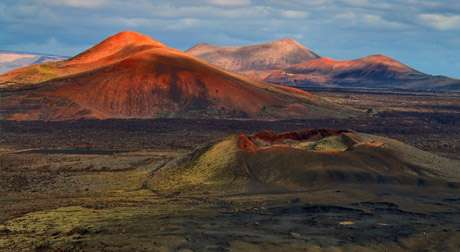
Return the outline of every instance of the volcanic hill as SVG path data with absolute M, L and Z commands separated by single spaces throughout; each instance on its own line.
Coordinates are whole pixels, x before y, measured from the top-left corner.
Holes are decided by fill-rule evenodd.
M 136 53 L 155 48 L 166 48 L 166 46 L 145 35 L 128 31 L 119 33 L 109 37 L 100 43 L 93 47 L 67 60 L 30 66 L 13 70 L 0 76 L 0 87 L 5 86 L 17 86 L 18 84 L 27 85 L 35 84 L 60 77 L 63 77 L 92 70 L 118 62 Z
M 187 50 L 186 53 L 200 58 L 210 63 L 231 71 L 243 73 L 249 76 L 256 76 L 261 78 L 267 74 L 272 70 L 283 69 L 292 65 L 304 62 L 308 60 L 316 59 L 320 57 L 314 52 L 306 48 L 295 40 L 286 38 L 263 44 L 235 47 L 220 47 L 208 44 L 199 44 Z
M 303 63 L 293 65 L 282 70 L 274 71 L 264 79 L 267 82 L 297 86 L 323 86 L 346 87 L 377 88 L 413 89 L 420 90 L 443 90 L 456 89 L 456 86 L 460 84 L 460 80 L 451 79 L 446 77 L 427 75 L 384 55 L 372 55 L 366 57 L 353 60 L 336 60 L 328 58 L 323 58 L 307 61 Z
M 244 74 L 252 78 L 274 83 L 302 87 L 316 87 L 320 86 L 335 87 L 385 88 L 431 90 L 460 90 L 460 80 L 450 78 L 442 76 L 434 76 L 420 72 L 389 57 L 382 55 L 373 55 L 353 60 L 336 60 L 320 56 L 291 39 L 285 39 L 264 44 L 238 47 L 222 47 L 200 44 L 186 51 L 190 54 L 222 68 Z
M 33 66 L 15 70 L 0 76 L 1 89 L 0 118 L 16 120 L 68 120 L 86 118 L 146 118 L 169 117 L 202 118 L 254 118 L 267 119 L 321 117 L 346 117 L 356 113 L 297 89 L 250 80 L 242 76 L 219 69 L 178 50 L 169 47 L 144 35 L 133 32 L 122 32 L 108 38 L 92 48 L 68 60 Z
M 321 187 L 349 184 L 354 185 L 385 185 L 414 186 L 419 188 L 431 186 L 452 187 L 459 186 L 460 178 L 458 171 L 460 162 L 436 156 L 392 139 L 343 130 L 308 129 L 300 131 L 277 134 L 269 131 L 262 132 L 251 135 L 232 135 L 219 142 L 200 148 L 188 155 L 164 164 L 156 169 L 147 183 L 153 189 L 159 191 L 216 191 L 220 193 L 246 193 L 295 191 Z

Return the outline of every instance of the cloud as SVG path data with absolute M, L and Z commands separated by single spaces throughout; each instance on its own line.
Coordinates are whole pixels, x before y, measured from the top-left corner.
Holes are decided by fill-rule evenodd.
M 246 6 L 251 5 L 251 0 L 208 0 L 208 3 L 219 6 L 228 7 L 242 6 Z
M 369 6 L 370 4 L 368 0 L 341 0 L 345 3 L 353 6 Z
M 43 0 L 39 2 L 41 2 L 44 4 L 54 5 L 59 6 L 59 5 L 80 8 L 95 8 L 100 7 L 109 3 L 109 1 L 107 0 Z
M 337 20 L 347 21 L 341 25 L 349 26 L 362 27 L 360 28 L 369 27 L 375 29 L 375 28 L 388 29 L 400 29 L 408 27 L 408 25 L 400 22 L 394 21 L 390 21 L 381 16 L 375 14 L 357 13 L 350 11 L 341 13 L 336 16 Z
M 363 16 L 363 19 L 366 24 L 375 26 L 379 27 L 390 28 L 401 28 L 405 27 L 405 25 L 401 23 L 394 21 L 390 21 L 378 15 L 367 14 Z
M 460 0 L 282 0 L 93 0 L 0 0 L 0 49 L 19 50 L 35 50 L 46 53 L 72 55 L 79 49 L 98 42 L 107 36 L 122 30 L 135 30 L 149 35 L 173 47 L 185 49 L 199 42 L 207 42 L 217 44 L 244 44 L 257 43 L 277 39 L 281 37 L 294 37 L 322 55 L 339 58 L 355 58 L 371 54 L 381 53 L 388 54 L 420 69 L 447 74 L 454 73 L 458 76 L 458 65 L 447 64 L 445 55 L 450 55 L 450 62 L 460 62 L 460 49 L 457 44 L 460 35 Z
M 424 24 L 435 29 L 443 31 L 454 29 L 460 29 L 460 15 L 454 15 L 432 14 L 421 14 L 420 13 L 419 18 L 422 22 Z
M 308 13 L 304 11 L 288 10 L 284 10 L 282 11 L 281 12 L 281 16 L 288 18 L 304 18 L 308 16 Z

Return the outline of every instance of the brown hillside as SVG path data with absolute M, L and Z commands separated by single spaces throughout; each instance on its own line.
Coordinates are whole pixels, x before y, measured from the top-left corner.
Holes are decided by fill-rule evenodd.
M 250 71 L 259 71 L 277 69 L 287 67 L 293 64 L 304 62 L 306 60 L 319 58 L 319 56 L 296 41 L 291 39 L 283 39 L 264 44 L 236 47 L 221 47 L 205 44 L 200 44 L 186 51 L 189 54 L 202 59 L 210 63 L 231 71 L 241 72 Z
M 354 113 L 300 90 L 257 82 L 216 68 L 175 49 L 169 48 L 143 35 L 130 32 L 124 32 L 111 37 L 83 53 L 69 60 L 56 63 L 60 66 L 46 66 L 50 72 L 59 73 L 48 81 L 36 84 L 30 89 L 19 88 L 15 91 L 5 91 L 0 107 L 3 118 L 17 120 L 64 120 L 84 118 L 145 118 L 170 117 L 271 118 L 340 117 L 353 115 Z M 44 78 L 42 74 L 31 74 L 29 78 L 36 79 Z

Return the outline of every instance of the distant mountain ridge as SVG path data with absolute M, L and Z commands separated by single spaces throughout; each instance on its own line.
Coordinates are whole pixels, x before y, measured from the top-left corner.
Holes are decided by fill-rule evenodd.
M 237 47 L 220 47 L 208 44 L 199 44 L 187 50 L 186 52 L 192 55 L 197 56 L 209 62 L 216 62 L 216 64 L 228 70 L 233 71 L 269 70 L 283 68 L 295 64 L 303 62 L 306 60 L 320 58 L 317 54 L 306 48 L 296 41 L 292 39 L 286 38 L 263 44 Z
M 15 120 L 60 120 L 126 118 L 153 118 L 164 117 L 187 118 L 246 118 L 269 119 L 292 118 L 337 118 L 358 115 L 357 111 L 339 106 L 331 102 L 298 89 L 277 85 L 271 85 L 220 69 L 181 51 L 169 47 L 143 34 L 127 31 L 109 37 L 93 47 L 67 60 L 34 65 L 13 70 L 0 76 L 0 119 Z
M 63 60 L 68 57 L 63 56 L 44 54 L 39 53 L 23 52 L 0 50 L 0 73 L 4 73 L 12 70 L 18 68 L 34 64 L 39 64 L 47 62 Z
M 230 71 L 235 71 L 255 79 L 263 80 L 268 82 L 299 87 L 332 87 L 355 88 L 380 88 L 399 89 L 432 90 L 436 91 L 445 90 L 460 90 L 460 80 L 442 76 L 436 76 L 423 73 L 385 55 L 374 55 L 352 60 L 336 60 L 321 56 L 292 39 L 283 39 L 263 44 L 235 47 L 220 47 L 215 45 L 199 44 L 186 51 L 187 53 Z

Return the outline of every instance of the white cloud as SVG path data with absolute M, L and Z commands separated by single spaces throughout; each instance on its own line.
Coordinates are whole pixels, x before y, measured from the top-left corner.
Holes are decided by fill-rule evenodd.
M 460 29 L 460 15 L 454 15 L 432 14 L 420 14 L 419 17 L 423 24 L 436 29 L 439 30 L 445 31 L 446 30 L 456 29 Z
M 347 11 L 336 15 L 336 19 L 341 20 L 345 20 L 347 25 L 351 25 L 361 27 L 365 26 L 370 27 L 377 28 L 394 29 L 398 29 L 406 27 L 408 25 L 398 22 L 394 21 L 390 21 L 380 16 L 375 14 L 357 13 L 351 11 Z
M 225 5 L 210 4 L 207 0 L 205 4 L 199 5 L 193 4 L 189 5 L 185 4 L 181 5 L 165 4 L 153 4 L 149 2 L 139 6 L 134 6 L 124 3 L 116 8 L 127 10 L 122 13 L 117 13 L 118 16 L 127 16 L 126 12 L 129 10 L 132 16 L 138 17 L 155 18 L 183 18 L 206 19 L 224 20 L 225 19 L 239 19 L 243 18 L 248 19 L 255 19 L 265 17 L 270 15 L 272 10 L 270 7 L 259 5 L 239 6 L 236 2 L 231 5 L 231 8 L 221 8 Z
M 117 17 L 115 18 L 110 18 L 107 20 L 105 21 L 110 22 L 111 22 L 114 24 L 116 24 L 132 28 L 133 27 L 138 27 L 140 26 L 149 24 L 149 20 L 144 18 L 129 18 L 121 17 Z
M 308 16 L 308 13 L 303 11 L 289 10 L 284 10 L 282 11 L 281 12 L 281 16 L 288 18 L 304 18 Z
M 41 0 L 42 3 L 52 5 L 57 5 L 73 7 L 80 8 L 95 8 L 100 7 L 107 4 L 109 0 Z
M 208 3 L 219 6 L 228 7 L 245 6 L 251 5 L 251 0 L 208 0 Z
M 178 20 L 175 22 L 165 27 L 163 27 L 163 29 L 168 30 L 179 30 L 188 29 L 199 25 L 200 23 L 201 22 L 197 19 L 191 18 L 186 18 Z
M 401 23 L 387 20 L 382 17 L 377 15 L 367 14 L 363 16 L 363 18 L 364 22 L 370 25 L 386 28 L 401 28 L 405 27 L 405 25 Z
M 141 18 L 136 18 L 114 17 L 104 18 L 98 19 L 98 22 L 101 23 L 114 25 L 118 25 L 125 28 L 130 29 L 144 28 L 146 27 L 164 31 L 164 30 L 175 31 L 187 29 L 198 26 L 200 23 L 199 19 L 189 18 L 175 19 Z
M 353 6 L 360 6 L 358 7 L 368 6 L 370 4 L 368 0 L 341 0 L 345 3 Z

